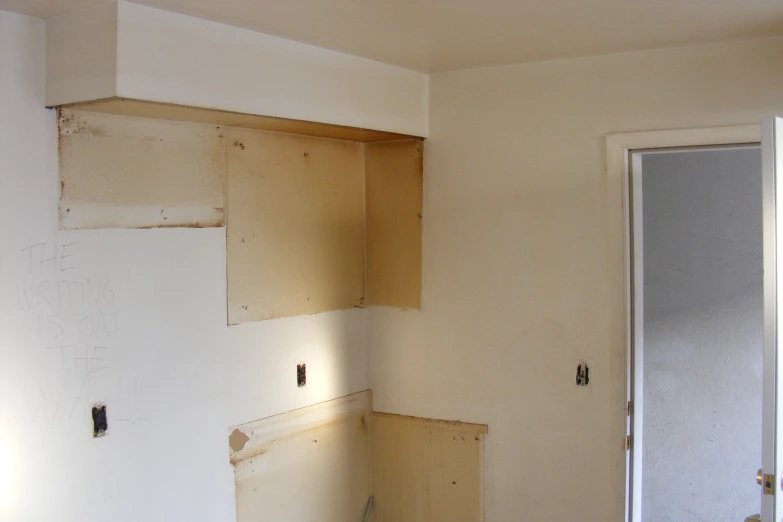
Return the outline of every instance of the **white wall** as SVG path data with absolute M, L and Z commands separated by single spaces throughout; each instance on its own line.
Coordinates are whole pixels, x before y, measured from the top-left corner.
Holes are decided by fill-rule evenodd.
M 366 348 L 368 339 L 366 311 L 356 310 L 226 328 L 225 231 L 221 229 L 118 230 L 57 232 L 57 151 L 55 113 L 44 109 L 44 22 L 0 10 L 0 322 L 0 521 L 234 521 L 233 469 L 228 461 L 228 427 L 367 388 Z M 88 405 L 104 400 L 109 412 L 109 435 L 102 439 L 91 439 Z M 298 362 L 307 363 L 308 386 L 297 389 L 295 375 Z M 25 290 L 31 291 L 29 305 L 22 294 Z
M 624 506 L 624 312 L 622 194 L 619 181 L 607 178 L 604 153 L 606 133 L 756 123 L 769 114 L 783 114 L 783 38 L 446 73 L 431 77 L 430 137 L 425 143 L 423 312 L 372 310 L 370 377 L 377 410 L 486 423 L 486 513 L 488 522 L 512 520 L 605 522 L 621 520 Z M 578 388 L 573 384 L 577 360 L 591 361 L 591 388 Z
M 761 156 L 759 148 L 643 155 L 644 293 L 644 356 L 643 519 L 648 522 L 675 522 L 689 516 L 695 520 L 726 521 L 742 520 L 759 509 L 759 487 L 752 478 L 761 464 L 761 390 L 763 350 Z M 709 487 L 704 487 L 704 476 L 709 475 Z

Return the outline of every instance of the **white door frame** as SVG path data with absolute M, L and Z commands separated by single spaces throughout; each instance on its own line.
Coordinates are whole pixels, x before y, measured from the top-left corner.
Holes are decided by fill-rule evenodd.
M 745 125 L 720 127 L 609 134 L 606 141 L 607 181 L 611 184 L 621 183 L 623 196 L 625 319 L 625 373 L 627 414 L 623 438 L 630 437 L 631 449 L 626 451 L 625 522 L 641 522 L 642 438 L 642 370 L 641 329 L 635 327 L 642 324 L 642 304 L 643 273 L 641 269 L 641 234 L 634 234 L 634 222 L 640 228 L 640 216 L 634 221 L 634 215 L 640 211 L 641 191 L 632 192 L 634 172 L 640 177 L 641 172 L 638 152 L 666 149 L 705 148 L 713 146 L 748 145 L 761 143 L 761 125 Z M 634 253 L 639 254 L 637 258 L 634 262 Z M 632 200 L 636 199 L 635 207 Z

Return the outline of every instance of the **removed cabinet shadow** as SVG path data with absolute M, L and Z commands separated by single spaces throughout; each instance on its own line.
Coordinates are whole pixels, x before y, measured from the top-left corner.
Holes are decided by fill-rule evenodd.
M 347 520 L 362 520 L 370 494 L 375 497 L 372 520 L 376 521 L 479 522 L 483 520 L 483 458 L 484 438 L 489 429 L 484 425 L 371 412 L 371 394 L 370 390 L 246 424 L 229 430 L 229 453 L 235 472 L 237 522 L 264 520 L 296 520 L 300 522 L 343 522 Z
M 398 141 L 366 144 L 365 151 L 367 252 L 366 269 L 367 304 L 419 309 L 421 305 L 422 216 L 423 208 L 423 143 L 419 140 Z
M 371 475 L 369 433 L 371 394 L 367 391 L 246 424 L 230 430 L 230 460 L 234 467 L 235 479 L 237 522 L 255 522 L 259 520 L 313 522 L 328 522 L 361 521 L 366 504 L 371 492 Z
M 421 302 L 423 144 L 420 138 L 382 132 L 140 102 L 117 100 L 59 109 L 60 229 L 187 227 L 227 227 L 227 319 L 232 324 L 378 305 L 418 309 Z M 241 126 L 297 130 L 299 135 Z M 232 123 L 240 127 L 216 125 L 214 121 Z M 310 135 L 320 131 L 330 137 Z
M 245 129 L 231 128 L 227 134 L 227 200 L 229 211 L 227 227 L 227 257 L 229 320 L 230 324 L 364 306 L 364 171 L 363 148 L 361 143 Z
M 61 229 L 180 227 L 218 227 L 224 224 L 223 191 L 225 171 L 225 133 L 215 126 L 112 115 L 64 109 L 59 112 L 59 162 L 60 184 L 59 219 Z
M 244 129 L 227 129 L 227 222 L 228 318 L 230 324 L 376 305 L 419 309 L 421 300 L 422 218 L 422 141 L 417 139 L 372 143 L 366 143 Z

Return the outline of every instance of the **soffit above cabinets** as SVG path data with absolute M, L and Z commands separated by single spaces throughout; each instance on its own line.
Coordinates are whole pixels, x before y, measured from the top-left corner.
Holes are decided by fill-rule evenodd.
M 426 74 L 238 28 L 125 2 L 109 2 L 46 20 L 46 106 L 68 106 L 101 112 L 340 138 L 363 142 L 396 139 L 401 135 L 425 137 L 428 132 L 429 79 Z

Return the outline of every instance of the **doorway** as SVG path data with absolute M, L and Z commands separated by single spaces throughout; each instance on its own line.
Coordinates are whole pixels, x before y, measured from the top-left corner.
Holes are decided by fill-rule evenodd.
M 758 510 L 759 488 L 751 479 L 761 463 L 761 418 L 763 347 L 761 150 L 757 145 L 714 148 L 653 150 L 633 152 L 631 193 L 632 201 L 635 331 L 633 378 L 636 384 L 635 416 L 641 425 L 635 431 L 633 454 L 642 462 L 636 462 L 634 522 L 713 521 L 737 521 Z

